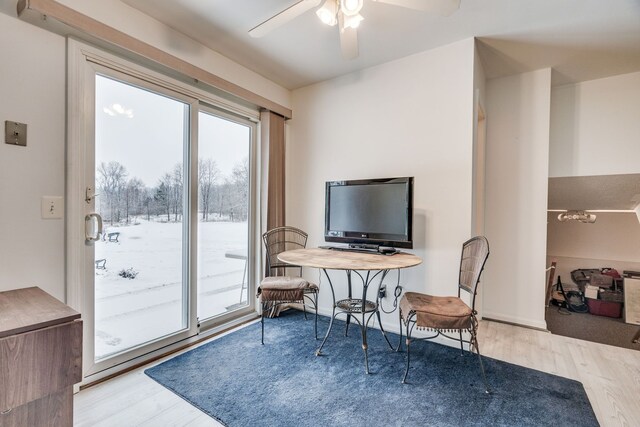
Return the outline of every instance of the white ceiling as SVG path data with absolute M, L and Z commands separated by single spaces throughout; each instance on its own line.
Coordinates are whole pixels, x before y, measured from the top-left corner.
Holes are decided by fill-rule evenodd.
M 640 174 L 626 174 L 622 175 L 585 176 L 577 177 L 549 178 L 548 209 L 559 210 L 632 210 L 640 204 Z
M 255 39 L 248 36 L 248 30 L 296 2 L 292 0 L 121 0 L 237 62 L 289 89 L 293 89 L 471 37 L 480 37 L 482 60 L 489 78 L 547 67 L 554 67 L 554 84 L 582 81 L 640 70 L 640 0 L 462 0 L 460 9 L 448 18 L 366 0 L 361 13 L 365 18 L 358 30 L 360 56 L 354 60 L 343 60 L 340 53 L 338 29 L 321 23 L 312 9 L 262 38 Z

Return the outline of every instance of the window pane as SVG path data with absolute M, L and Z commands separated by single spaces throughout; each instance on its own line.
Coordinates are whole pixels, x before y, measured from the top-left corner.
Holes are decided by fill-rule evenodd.
M 199 117 L 198 172 L 199 189 L 198 194 L 198 316 L 201 320 L 222 314 L 248 305 L 247 298 L 248 268 L 249 192 L 250 173 L 249 162 L 251 127 L 200 111 Z
M 101 240 L 95 243 L 95 359 L 99 360 L 184 329 L 188 322 L 185 294 L 183 250 L 186 237 L 183 226 L 184 198 L 184 154 L 188 104 L 120 81 L 98 75 L 96 79 L 95 161 L 96 169 L 96 209 L 104 219 L 104 232 Z

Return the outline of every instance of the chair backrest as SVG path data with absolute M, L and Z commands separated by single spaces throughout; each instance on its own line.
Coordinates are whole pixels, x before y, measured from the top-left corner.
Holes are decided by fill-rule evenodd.
M 482 272 L 489 255 L 489 244 L 487 239 L 483 236 L 476 236 L 464 243 L 462 250 L 459 277 L 459 287 L 458 294 L 460 297 L 460 290 L 463 289 L 471 294 L 472 302 L 472 309 L 475 305 L 475 299 L 480 278 Z
M 287 270 L 294 269 L 298 269 L 297 275 L 302 276 L 302 267 L 286 264 L 278 260 L 278 255 L 283 252 L 289 250 L 301 249 L 306 247 L 307 238 L 308 234 L 297 228 L 289 226 L 284 226 L 272 229 L 263 234 L 263 239 L 266 250 L 266 255 L 267 269 L 266 274 L 269 276 L 279 276 L 290 275 Z

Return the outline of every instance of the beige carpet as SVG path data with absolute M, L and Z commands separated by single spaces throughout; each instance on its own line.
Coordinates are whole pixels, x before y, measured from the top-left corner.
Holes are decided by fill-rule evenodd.
M 584 340 L 606 344 L 636 350 L 640 350 L 640 343 L 633 343 L 634 339 L 637 340 L 640 333 L 640 326 L 628 324 L 621 318 L 617 319 L 589 314 L 577 313 L 566 314 L 566 310 L 562 310 L 562 314 L 558 312 L 558 308 L 554 306 L 550 306 L 546 311 L 546 316 L 547 327 L 551 333 Z

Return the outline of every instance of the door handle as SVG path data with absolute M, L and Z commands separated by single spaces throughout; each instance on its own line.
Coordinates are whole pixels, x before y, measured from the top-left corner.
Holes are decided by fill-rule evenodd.
M 98 241 L 103 231 L 103 222 L 101 216 L 96 212 L 85 215 L 85 241 L 90 242 Z M 93 226 L 94 220 L 96 225 L 97 226 Z

